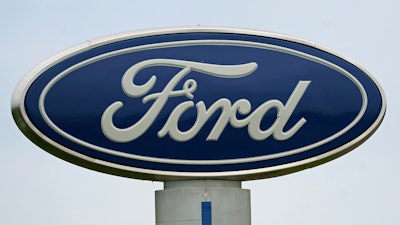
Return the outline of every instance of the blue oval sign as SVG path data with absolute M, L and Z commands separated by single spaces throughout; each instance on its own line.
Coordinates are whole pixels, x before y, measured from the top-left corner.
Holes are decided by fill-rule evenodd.
M 272 177 L 293 172 L 324 163 L 348 152 L 363 142 L 377 129 L 385 114 L 386 102 L 381 88 L 370 74 L 348 59 L 315 44 L 289 37 L 256 31 L 209 28 L 186 28 L 123 34 L 88 42 L 63 52 L 34 68 L 19 85 L 14 93 L 12 107 L 14 118 L 22 131 L 34 142 L 50 153 L 81 166 L 112 174 L 143 179 L 160 180 L 195 178 L 217 178 L 243 180 Z

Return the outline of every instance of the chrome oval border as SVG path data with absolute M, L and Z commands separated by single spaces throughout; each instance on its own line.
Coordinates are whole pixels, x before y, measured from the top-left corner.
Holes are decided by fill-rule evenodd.
M 384 92 L 380 85 L 374 77 L 362 67 L 347 57 L 327 48 L 308 41 L 285 35 L 254 30 L 249 30 L 232 28 L 212 27 L 183 27 L 181 28 L 172 28 L 129 32 L 112 35 L 86 42 L 61 52 L 39 64 L 27 73 L 15 88 L 12 98 L 11 105 L 13 117 L 20 130 L 32 141 L 39 146 L 50 153 L 65 160 L 80 166 L 106 173 L 127 177 L 150 180 L 160 180 L 158 181 L 189 179 L 196 178 L 214 178 L 236 180 L 248 180 L 265 178 L 278 176 L 294 172 L 318 165 L 334 159 L 350 151 L 359 145 L 375 132 L 381 123 L 385 115 L 387 102 Z M 50 139 L 38 130 L 29 119 L 25 110 L 24 102 L 27 91 L 36 78 L 49 68 L 69 57 L 96 47 L 123 40 L 142 37 L 165 34 L 182 33 L 193 33 L 195 32 L 208 32 L 252 35 L 271 38 L 275 38 L 294 42 L 310 46 L 337 56 L 352 64 L 361 70 L 371 78 L 378 88 L 382 98 L 382 105 L 379 115 L 373 124 L 359 136 L 342 146 L 318 156 L 295 162 L 271 167 L 236 171 L 214 172 L 184 172 L 152 170 L 132 167 L 108 162 L 89 157 L 67 148 Z M 222 160 L 217 160 L 220 165 Z

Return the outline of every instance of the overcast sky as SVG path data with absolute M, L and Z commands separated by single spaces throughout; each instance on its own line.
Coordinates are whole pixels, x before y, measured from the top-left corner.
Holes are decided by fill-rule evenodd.
M 400 46 L 399 41 L 400 1 L 351 1 L 347 0 L 321 1 L 170 1 L 109 1 L 38 1 L 0 0 L 0 86 L 0 134 L 2 145 L 0 152 L 0 224 L 9 225 L 58 225 L 155 224 L 154 191 L 162 188 L 162 183 L 129 179 L 104 174 L 76 166 L 55 157 L 37 147 L 20 132 L 11 116 L 10 99 L 16 84 L 32 67 L 56 53 L 84 41 L 116 33 L 151 28 L 178 26 L 216 26 L 246 28 L 280 33 L 312 41 L 337 51 L 356 61 L 375 76 L 385 91 L 388 103 L 387 113 L 382 125 L 374 135 L 358 148 L 346 155 L 328 163 L 308 170 L 277 178 L 245 182 L 242 187 L 251 190 L 252 225 L 291 225 L 295 224 L 312 225 L 398 225 L 400 221 L 400 150 L 398 146 L 400 122 L 400 76 L 398 71 Z

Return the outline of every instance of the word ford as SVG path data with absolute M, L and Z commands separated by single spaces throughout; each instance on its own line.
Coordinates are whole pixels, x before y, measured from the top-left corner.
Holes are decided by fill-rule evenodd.
M 147 131 L 157 117 L 169 98 L 180 96 L 185 96 L 189 99 L 193 99 L 193 95 L 197 88 L 197 82 L 193 79 L 189 79 L 184 82 L 182 89 L 175 90 L 178 83 L 188 74 L 193 70 L 209 75 L 225 78 L 237 78 L 246 76 L 257 70 L 257 64 L 253 62 L 244 64 L 234 65 L 223 65 L 211 64 L 180 60 L 168 59 L 150 59 L 138 63 L 130 67 L 123 76 L 121 83 L 125 94 L 131 97 L 136 98 L 144 96 L 142 100 L 143 104 L 148 102 L 154 100 L 153 104 L 141 119 L 131 126 L 126 128 L 119 128 L 115 126 L 112 119 L 114 114 L 123 106 L 123 102 L 117 101 L 110 105 L 104 112 L 101 119 L 101 124 L 103 132 L 111 141 L 124 143 L 132 141 L 138 138 Z M 208 141 L 217 141 L 228 123 L 235 128 L 241 128 L 247 126 L 249 136 L 254 140 L 261 141 L 272 135 L 277 140 L 286 140 L 290 138 L 307 122 L 305 118 L 302 118 L 290 128 L 284 131 L 285 126 L 311 81 L 299 81 L 285 104 L 276 99 L 272 99 L 265 102 L 251 113 L 251 103 L 246 99 L 240 99 L 232 104 L 230 100 L 223 98 L 219 99 L 207 109 L 204 102 L 199 100 L 195 105 L 193 101 L 185 101 L 176 106 L 171 113 L 162 129 L 158 133 L 158 137 L 162 138 L 168 134 L 173 139 L 180 142 L 189 141 L 198 133 L 207 121 L 216 111 L 221 109 L 222 111 L 217 121 L 206 139 Z M 137 85 L 133 82 L 136 75 L 140 70 L 153 66 L 169 66 L 182 68 L 168 83 L 161 92 L 150 94 L 144 97 L 153 87 L 156 82 L 157 78 L 154 74 L 144 85 Z M 190 129 L 183 131 L 178 128 L 178 123 L 179 119 L 184 112 L 196 105 L 197 113 L 196 121 Z M 277 113 L 274 123 L 267 130 L 262 130 L 260 126 L 264 116 L 270 109 L 276 109 Z M 237 119 L 237 113 L 248 116 L 242 119 Z

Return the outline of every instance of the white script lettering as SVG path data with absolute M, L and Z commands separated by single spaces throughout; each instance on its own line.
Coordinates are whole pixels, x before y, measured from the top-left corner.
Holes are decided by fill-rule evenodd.
M 101 119 L 101 124 L 103 132 L 111 141 L 124 143 L 132 141 L 144 134 L 153 123 L 170 97 L 185 96 L 189 99 L 193 99 L 197 86 L 197 82 L 193 79 L 189 79 L 184 82 L 182 89 L 175 90 L 178 83 L 188 74 L 193 70 L 201 72 L 205 74 L 225 78 L 237 78 L 246 76 L 257 70 L 257 64 L 253 62 L 244 64 L 234 65 L 223 65 L 211 64 L 180 60 L 168 59 L 151 59 L 140 62 L 134 65 L 127 70 L 123 76 L 121 83 L 123 89 L 126 95 L 135 98 L 144 96 L 142 100 L 144 104 L 152 100 L 154 101 L 148 111 L 143 115 L 141 119 L 134 124 L 126 128 L 119 128 L 114 125 L 113 120 L 113 116 L 124 104 L 119 101 L 115 102 L 108 107 L 104 112 Z M 263 103 L 251 113 L 252 105 L 247 99 L 240 99 L 233 103 L 229 100 L 225 98 L 219 99 L 208 108 L 202 100 L 195 104 L 193 101 L 185 101 L 177 105 L 171 113 L 162 129 L 157 134 L 161 138 L 168 134 L 172 139 L 182 142 L 190 140 L 195 137 L 207 121 L 216 111 L 221 110 L 221 114 L 213 127 L 206 140 L 209 141 L 217 141 L 228 123 L 235 128 L 241 128 L 247 126 L 249 135 L 253 139 L 259 141 L 264 140 L 272 135 L 277 140 L 286 140 L 290 138 L 306 123 L 306 119 L 302 118 L 294 125 L 291 128 L 284 131 L 285 126 L 311 81 L 299 81 L 294 90 L 285 104 L 276 99 L 272 99 Z M 153 66 L 169 66 L 182 68 L 168 83 L 161 92 L 154 93 L 146 95 L 153 87 L 158 78 L 154 75 L 143 85 L 136 85 L 133 81 L 137 73 L 142 69 Z M 191 128 L 185 131 L 180 130 L 178 126 L 179 119 L 184 112 L 193 107 L 197 108 L 197 115 L 196 120 Z M 262 130 L 261 123 L 264 116 L 271 109 L 277 110 L 277 117 L 273 124 L 266 130 Z M 237 119 L 237 113 L 248 117 L 241 119 Z

